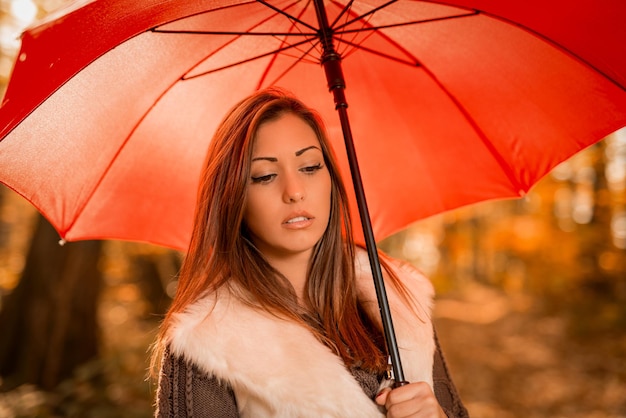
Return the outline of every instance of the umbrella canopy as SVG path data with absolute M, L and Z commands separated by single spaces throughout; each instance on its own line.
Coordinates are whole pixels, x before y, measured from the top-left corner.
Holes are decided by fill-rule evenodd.
M 626 19 L 626 3 L 616 0 L 586 0 L 588 7 L 566 1 L 495 2 L 487 0 L 418 1 L 414 0 L 312 0 L 218 0 L 196 1 L 154 0 L 81 0 L 27 30 L 0 112 L 0 180 L 30 200 L 47 217 L 65 239 L 110 238 L 146 241 L 182 249 L 188 244 L 200 169 L 213 131 L 228 108 L 257 89 L 273 85 L 287 88 L 324 115 L 346 173 L 350 165 L 373 269 L 385 334 L 397 380 L 403 380 L 369 217 L 378 240 L 420 218 L 482 200 L 522 195 L 555 165 L 626 124 L 626 57 L 621 53 L 626 36 L 621 26 Z M 330 97 L 323 87 L 328 82 L 341 117 L 337 123 Z M 354 144 L 346 110 L 345 85 L 354 127 Z M 367 213 L 360 173 L 371 209 Z M 348 156 L 342 154 L 344 136 Z
M 283 86 L 321 112 L 340 154 L 344 153 L 339 125 L 320 65 L 321 52 L 316 13 L 311 2 L 288 0 L 271 1 L 225 0 L 216 1 L 98 0 L 80 1 L 52 15 L 23 34 L 22 45 L 0 112 L 0 180 L 32 202 L 52 223 L 64 239 L 113 238 L 143 241 L 184 249 L 188 243 L 199 172 L 211 135 L 227 108 L 256 89 L 271 85 Z M 626 3 L 616 0 L 588 1 L 588 7 L 562 0 L 550 2 L 436 1 L 395 0 L 328 1 L 326 8 L 336 49 L 342 56 L 354 138 L 376 237 L 380 240 L 415 220 L 477 201 L 522 195 L 556 164 L 626 124 L 626 55 L 621 52 L 626 42 Z

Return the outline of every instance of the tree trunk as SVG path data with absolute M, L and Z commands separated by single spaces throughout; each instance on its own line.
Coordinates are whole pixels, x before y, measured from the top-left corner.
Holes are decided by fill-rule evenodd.
M 176 273 L 180 268 L 180 261 L 174 251 L 169 251 L 164 254 L 152 255 L 139 255 L 132 258 L 133 274 L 140 289 L 148 305 L 148 309 L 145 313 L 149 319 L 162 319 L 171 303 L 172 299 L 166 291 L 166 287 L 172 280 Z
M 41 216 L 33 236 L 23 272 L 19 284 L 3 301 L 0 317 L 0 374 L 3 378 L 1 390 L 8 390 L 25 383 L 35 384 L 44 389 L 51 389 L 64 379 L 71 376 L 76 367 L 98 356 L 99 338 L 97 315 L 97 299 L 102 286 L 102 276 L 98 269 L 98 264 L 102 243 L 98 241 L 87 241 L 58 245 L 58 232 Z

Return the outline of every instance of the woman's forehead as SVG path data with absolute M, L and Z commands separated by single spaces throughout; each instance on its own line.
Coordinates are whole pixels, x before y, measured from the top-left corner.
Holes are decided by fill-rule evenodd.
M 321 150 L 320 142 L 315 131 L 311 127 L 304 119 L 297 115 L 291 113 L 287 113 L 275 119 L 263 123 L 258 127 L 253 143 L 253 155 L 269 153 L 272 154 L 292 154 L 298 156 L 303 155 L 303 150 L 314 149 Z

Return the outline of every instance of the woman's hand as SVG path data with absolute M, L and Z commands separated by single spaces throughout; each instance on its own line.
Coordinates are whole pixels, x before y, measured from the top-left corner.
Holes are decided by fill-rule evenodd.
M 441 408 L 430 386 L 425 382 L 414 382 L 393 389 L 389 388 L 383 389 L 374 400 L 377 404 L 385 407 L 387 412 L 387 418 L 406 418 L 410 417 L 419 418 L 446 418 L 446 415 Z

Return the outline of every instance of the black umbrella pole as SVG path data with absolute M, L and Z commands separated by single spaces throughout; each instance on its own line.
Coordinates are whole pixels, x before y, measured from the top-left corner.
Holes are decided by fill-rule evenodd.
M 347 110 L 345 106 L 337 107 L 341 123 L 353 181 L 357 200 L 358 207 L 370 262 L 371 269 L 373 273 L 374 283 L 380 310 L 383 328 L 391 362 L 396 386 L 401 386 L 407 383 L 405 380 L 398 348 L 389 305 L 384 282 L 371 222 L 363 188 L 359 169 L 352 138 L 347 114 Z
M 323 0 L 314 0 L 317 15 L 320 26 L 319 35 L 324 51 L 322 62 L 328 83 L 329 90 L 333 93 L 336 109 L 339 115 L 358 207 L 365 239 L 382 321 L 383 330 L 392 366 L 393 376 L 395 380 L 395 386 L 401 386 L 407 384 L 404 377 L 389 305 L 376 245 L 366 200 L 347 112 L 347 102 L 345 96 L 345 81 L 341 67 L 341 57 L 334 49 L 331 31 L 323 4 Z

